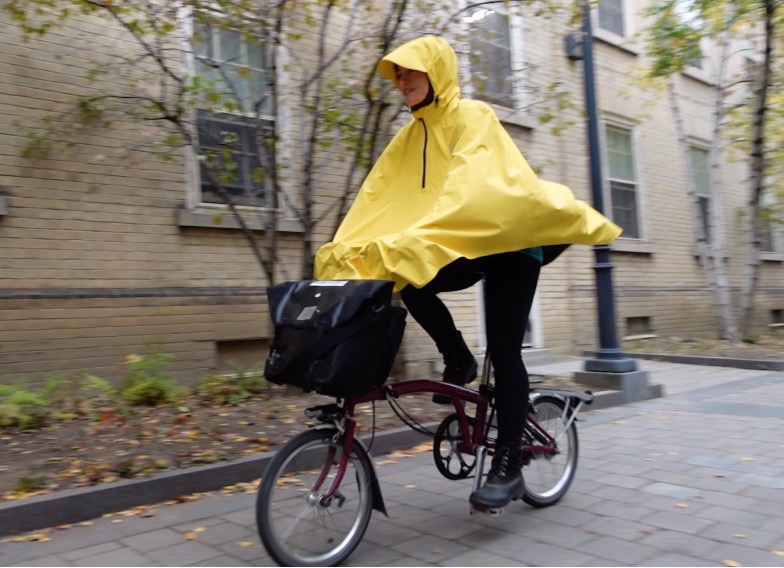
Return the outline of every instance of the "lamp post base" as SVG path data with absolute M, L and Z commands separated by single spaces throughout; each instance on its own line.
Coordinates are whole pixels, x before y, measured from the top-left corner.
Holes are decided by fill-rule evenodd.
M 664 396 L 664 390 L 662 385 L 650 385 L 648 379 L 648 372 L 635 370 L 630 372 L 584 371 L 579 371 L 574 374 L 574 381 L 594 389 L 619 391 L 621 403 L 628 403 L 652 399 Z
M 637 370 L 637 363 L 635 359 L 625 357 L 601 358 L 601 350 L 596 358 L 585 360 L 585 371 L 609 373 L 625 373 Z

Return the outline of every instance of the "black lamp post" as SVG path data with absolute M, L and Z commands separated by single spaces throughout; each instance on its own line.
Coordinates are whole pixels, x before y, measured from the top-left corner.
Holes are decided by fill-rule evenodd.
M 609 245 L 599 245 L 594 247 L 595 257 L 595 270 L 599 335 L 599 347 L 595 358 L 586 360 L 584 371 L 612 373 L 623 373 L 637 370 L 636 361 L 625 357 L 618 346 L 615 322 L 615 311 L 612 278 L 612 265 Z M 603 184 L 596 97 L 594 79 L 593 50 L 593 40 L 589 0 L 581 0 L 583 23 L 582 35 L 571 35 L 566 38 L 566 51 L 570 60 L 583 60 L 585 98 L 593 207 L 604 214 Z

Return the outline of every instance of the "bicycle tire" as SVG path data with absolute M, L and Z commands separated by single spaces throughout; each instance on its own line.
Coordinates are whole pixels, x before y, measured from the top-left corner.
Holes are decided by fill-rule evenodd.
M 372 484 L 373 466 L 369 455 L 355 438 L 347 470 L 335 496 L 326 505 L 320 498 L 331 486 L 343 449 L 342 434 L 335 428 L 317 428 L 301 433 L 292 439 L 277 452 L 263 474 L 256 501 L 256 519 L 260 540 L 269 554 L 280 566 L 335 566 L 346 560 L 360 543 L 368 527 L 373 506 Z
M 565 432 L 564 429 L 563 411 L 566 403 L 560 398 L 549 396 L 542 396 L 533 400 L 532 413 L 537 422 L 551 436 L 556 439 L 560 437 L 557 454 L 533 451 L 527 455 L 523 472 L 525 487 L 523 501 L 536 508 L 543 508 L 557 503 L 567 492 L 575 475 L 579 451 L 579 444 L 576 425 L 573 420 Z M 526 431 L 530 432 L 531 426 L 526 423 Z

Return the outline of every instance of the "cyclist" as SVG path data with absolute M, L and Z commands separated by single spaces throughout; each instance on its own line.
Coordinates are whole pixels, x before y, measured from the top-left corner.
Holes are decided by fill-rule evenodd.
M 466 288 L 484 278 L 487 343 L 495 372 L 495 394 L 499 439 L 485 484 L 469 498 L 477 508 L 500 508 L 523 494 L 521 443 L 529 391 L 528 375 L 521 355 L 522 343 L 545 252 L 541 245 L 609 243 L 620 234 L 620 229 L 582 201 L 576 200 L 568 188 L 538 179 L 487 103 L 460 98 L 457 57 L 449 42 L 437 36 L 424 36 L 399 46 L 378 63 L 379 75 L 395 82 L 411 112 L 413 119 L 398 132 L 374 165 L 332 242 L 322 246 L 316 256 L 316 277 L 323 279 L 373 278 L 394 280 L 408 311 L 435 342 L 445 361 L 443 381 L 462 386 L 477 377 L 477 363 L 438 293 Z M 449 397 L 434 395 L 434 402 L 450 402 Z

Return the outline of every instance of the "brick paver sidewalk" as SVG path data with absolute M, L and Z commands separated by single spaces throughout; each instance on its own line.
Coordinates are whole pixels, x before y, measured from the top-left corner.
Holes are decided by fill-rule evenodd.
M 645 361 L 640 367 L 650 372 L 651 383 L 665 385 L 665 398 L 585 413 L 579 425 L 580 458 L 575 482 L 560 504 L 540 511 L 514 502 L 501 517 L 470 516 L 467 500 L 472 480 L 451 481 L 441 478 L 427 453 L 378 467 L 389 518 L 375 512 L 364 541 L 347 563 L 351 566 L 632 566 L 784 566 L 784 374 L 712 367 L 699 367 Z M 272 566 L 256 535 L 253 494 L 213 494 L 192 502 L 156 507 L 154 516 L 104 517 L 89 525 L 50 531 L 46 542 L 0 542 L 0 566 Z M 560 373 L 578 370 L 579 360 L 533 368 L 536 373 Z

